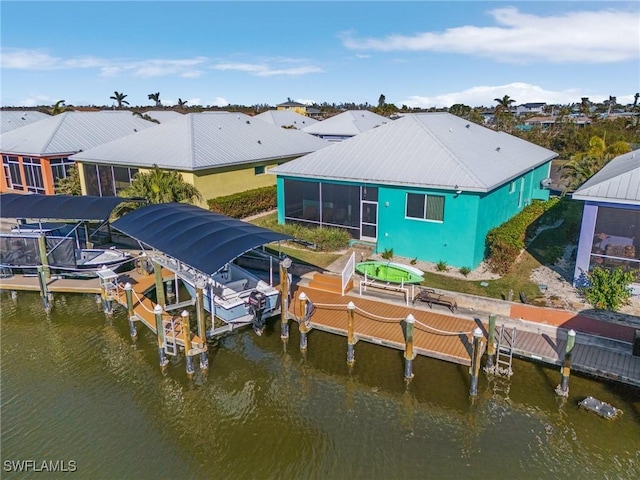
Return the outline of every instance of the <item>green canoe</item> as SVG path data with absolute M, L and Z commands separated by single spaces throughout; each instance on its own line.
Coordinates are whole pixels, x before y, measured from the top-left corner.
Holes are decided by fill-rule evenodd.
M 424 282 L 423 272 L 411 266 L 391 262 L 373 261 L 367 261 L 356 264 L 355 268 L 358 273 L 365 276 L 369 279 L 392 283 L 410 283 L 412 284 Z

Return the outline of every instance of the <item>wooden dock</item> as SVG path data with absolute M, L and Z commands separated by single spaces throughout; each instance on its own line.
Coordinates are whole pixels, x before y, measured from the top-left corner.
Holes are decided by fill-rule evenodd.
M 48 290 L 53 293 L 87 293 L 100 294 L 101 291 L 98 278 L 82 279 L 74 279 L 52 278 L 47 281 Z M 0 278 L 0 290 L 17 291 L 40 291 L 39 280 L 37 275 L 33 276 L 29 275 L 15 275 L 5 278 Z

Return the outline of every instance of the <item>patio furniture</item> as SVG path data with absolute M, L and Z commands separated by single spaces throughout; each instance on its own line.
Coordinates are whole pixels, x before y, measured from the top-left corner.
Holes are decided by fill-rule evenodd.
M 414 305 L 417 299 L 424 302 L 431 308 L 433 308 L 433 304 L 443 305 L 450 309 L 453 314 L 458 307 L 456 300 L 452 297 L 439 293 L 432 289 L 420 287 L 419 291 L 414 297 L 413 301 Z

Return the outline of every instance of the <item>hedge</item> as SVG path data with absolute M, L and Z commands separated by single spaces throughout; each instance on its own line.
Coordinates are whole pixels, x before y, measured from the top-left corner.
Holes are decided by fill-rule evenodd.
M 235 218 L 244 218 L 275 209 L 277 205 L 276 185 L 246 191 L 226 196 L 218 197 L 211 199 L 207 201 L 210 210 L 219 213 Z
M 556 197 L 546 201 L 535 201 L 526 207 L 519 213 L 499 226 L 489 231 L 486 238 L 486 243 L 488 251 L 488 255 L 487 262 L 490 268 L 494 273 L 503 274 L 507 274 L 516 261 L 521 251 L 525 246 L 527 233 L 531 231 L 530 227 L 546 212 L 549 211 L 559 203 L 560 199 Z M 555 218 L 558 214 L 556 210 L 551 216 Z

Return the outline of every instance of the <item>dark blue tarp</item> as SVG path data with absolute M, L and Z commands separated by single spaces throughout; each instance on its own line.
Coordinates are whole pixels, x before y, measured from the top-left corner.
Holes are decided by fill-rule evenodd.
M 6 218 L 55 219 L 82 221 L 103 221 L 108 219 L 113 209 L 119 204 L 131 200 L 119 197 L 55 195 L 27 194 L 3 193 L 0 197 L 0 217 Z
M 191 205 L 178 203 L 170 203 L 147 206 L 130 212 L 111 224 L 113 228 L 206 274 L 214 274 L 227 263 L 244 253 L 256 247 L 276 241 L 292 239 L 292 237 L 239 220 L 235 219 Z

